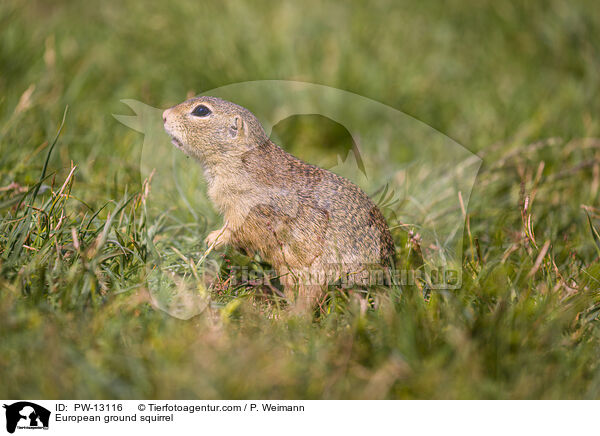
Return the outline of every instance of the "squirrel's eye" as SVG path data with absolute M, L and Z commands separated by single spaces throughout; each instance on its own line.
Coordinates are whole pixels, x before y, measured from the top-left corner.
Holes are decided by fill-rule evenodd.
M 192 115 L 200 117 L 204 117 L 210 114 L 212 112 L 211 111 L 207 106 L 203 105 L 198 105 L 200 106 L 195 107 L 193 111 L 191 113 Z

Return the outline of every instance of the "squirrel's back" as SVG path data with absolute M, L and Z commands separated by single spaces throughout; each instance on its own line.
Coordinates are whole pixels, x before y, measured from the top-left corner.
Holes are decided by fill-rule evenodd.
M 268 186 L 272 197 L 279 198 L 273 192 L 280 192 L 283 198 L 290 196 L 298 201 L 291 207 L 301 205 L 314 209 L 314 219 L 324 228 L 328 242 L 337 253 L 329 253 L 340 260 L 353 263 L 389 265 L 390 258 L 394 255 L 394 244 L 386 222 L 380 210 L 364 191 L 351 181 L 330 171 L 305 162 L 288 153 L 269 140 L 248 151 L 241 159 L 250 178 L 255 180 L 259 186 Z M 290 202 L 285 200 L 280 203 L 289 206 Z M 321 218 L 326 215 L 326 220 Z

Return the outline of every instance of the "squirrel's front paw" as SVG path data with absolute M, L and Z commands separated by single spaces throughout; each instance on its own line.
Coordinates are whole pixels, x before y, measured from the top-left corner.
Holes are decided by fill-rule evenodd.
M 205 238 L 205 242 L 209 248 L 214 244 L 214 249 L 218 249 L 227 244 L 228 240 L 228 229 L 219 229 L 209 233 L 209 235 Z

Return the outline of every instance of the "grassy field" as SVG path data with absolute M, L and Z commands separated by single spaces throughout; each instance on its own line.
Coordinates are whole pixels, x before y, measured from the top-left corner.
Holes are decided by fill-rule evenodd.
M 93 8 L 83 2 L 2 1 L 0 9 L 0 329 L 0 398 L 304 398 L 308 399 L 377 398 L 600 398 L 600 10 L 593 1 L 564 2 L 453 1 L 444 6 L 422 1 L 377 1 L 361 5 L 316 1 L 309 7 L 291 2 L 183 2 L 111 0 Z M 111 114 L 126 112 L 120 100 L 128 97 L 162 109 L 193 95 L 230 83 L 277 78 L 318 83 L 372 98 L 423 121 L 479 155 L 484 160 L 466 212 L 462 288 L 454 291 L 430 292 L 421 284 L 378 291 L 367 306 L 351 295 L 339 295 L 311 319 L 296 318 L 277 308 L 258 286 L 229 287 L 220 282 L 210 288 L 211 307 L 200 315 L 183 322 L 153 307 L 147 288 L 146 264 L 149 250 L 144 236 L 156 223 L 144 215 L 144 204 L 153 194 L 142 189 L 139 167 L 143 136 L 117 122 Z M 400 259 L 414 263 L 414 240 L 400 230 L 394 234 Z M 259 271 L 264 267 L 259 261 L 229 252 L 229 259 Z M 195 247 L 201 254 L 203 233 L 199 232 Z M 318 134 L 320 123 L 304 125 Z

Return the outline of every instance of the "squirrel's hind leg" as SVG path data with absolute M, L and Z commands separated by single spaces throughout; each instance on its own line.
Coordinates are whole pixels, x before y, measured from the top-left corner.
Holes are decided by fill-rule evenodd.
M 324 294 L 327 288 L 327 284 L 310 275 L 306 276 L 301 274 L 294 274 L 288 270 L 287 274 L 281 276 L 280 279 L 284 287 L 284 292 L 292 312 L 296 314 L 306 314 L 310 313 L 318 301 Z

